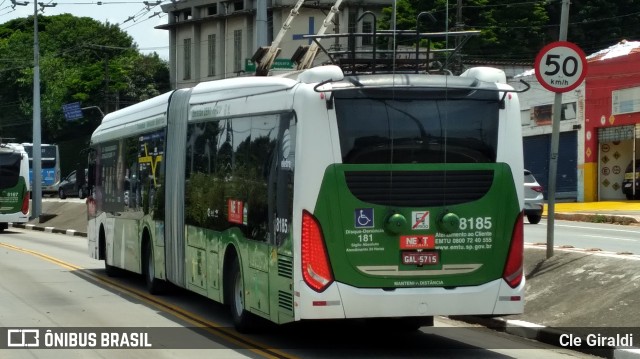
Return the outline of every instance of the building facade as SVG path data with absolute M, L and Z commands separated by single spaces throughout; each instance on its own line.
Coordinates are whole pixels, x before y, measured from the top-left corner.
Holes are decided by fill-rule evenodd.
M 168 24 L 156 27 L 170 32 L 169 40 L 170 52 L 169 58 L 171 83 L 173 88 L 191 87 L 200 82 L 244 75 L 254 71 L 253 64 L 250 59 L 259 47 L 270 45 L 280 31 L 297 1 L 293 0 L 184 0 L 162 5 L 163 11 L 168 14 Z M 299 46 L 311 44 L 311 40 L 301 37 L 308 34 L 316 34 L 329 13 L 335 1 L 321 0 L 305 3 L 299 10 L 278 47 L 282 49 L 278 57 L 278 65 L 284 69 L 291 69 L 290 58 Z M 373 17 L 367 16 L 357 21 L 364 12 L 371 11 L 381 19 L 382 8 L 391 6 L 393 0 L 368 0 L 364 1 L 342 1 L 338 12 L 328 26 L 326 33 L 370 32 L 373 27 Z M 258 38 L 264 38 L 256 25 L 258 1 L 267 1 L 267 44 L 258 44 Z M 322 46 L 347 46 L 340 43 L 330 43 Z M 318 56 L 317 64 L 327 59 Z M 367 44 L 356 44 L 362 46 Z
M 548 182 L 553 113 L 553 105 L 556 94 L 544 88 L 537 80 L 534 71 L 530 70 L 515 77 L 514 80 L 525 80 L 531 87 L 528 91 L 520 94 L 521 112 L 521 120 L 523 136 L 523 147 L 525 168 L 531 171 L 544 189 L 545 198 L 548 198 Z M 585 84 L 583 83 L 574 90 L 563 94 L 560 127 L 557 167 L 556 192 L 556 199 L 584 201 L 584 175 L 581 167 L 584 162 L 584 147 L 585 99 Z M 523 88 L 521 84 L 511 83 L 515 88 Z
M 627 199 L 622 190 L 626 167 L 635 159 L 640 158 L 640 66 L 640 41 L 623 41 L 587 57 L 588 65 L 585 81 L 573 91 L 563 93 L 558 156 L 556 198 L 584 202 Z M 550 157 L 551 123 L 555 94 L 541 86 L 531 69 L 513 78 L 513 86 L 518 87 L 517 81 L 522 79 L 531 85 L 531 89 L 520 95 L 523 132 L 523 145 L 526 168 L 531 170 L 540 183 L 546 187 L 548 183 L 548 165 Z
M 584 139 L 585 201 L 618 200 L 626 198 L 622 190 L 622 183 L 627 165 L 634 159 L 640 158 L 640 67 L 640 41 L 623 41 L 588 57 L 588 70 L 586 80 L 585 124 L 586 130 Z

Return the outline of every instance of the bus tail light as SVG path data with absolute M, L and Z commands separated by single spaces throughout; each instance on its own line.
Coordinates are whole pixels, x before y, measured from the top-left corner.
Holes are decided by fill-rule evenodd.
M 30 198 L 29 191 L 25 191 L 25 193 L 23 197 L 21 212 L 26 215 L 29 211 L 29 204 Z
M 301 251 L 301 257 L 302 271 L 304 282 L 317 292 L 323 292 L 333 281 L 333 277 L 323 236 L 320 225 L 315 217 L 307 211 L 303 211 L 302 216 Z
M 518 217 L 514 226 L 508 255 L 503 273 L 503 277 L 510 287 L 515 288 L 520 284 L 523 278 L 523 259 L 524 245 L 523 222 L 523 212 L 521 212 Z

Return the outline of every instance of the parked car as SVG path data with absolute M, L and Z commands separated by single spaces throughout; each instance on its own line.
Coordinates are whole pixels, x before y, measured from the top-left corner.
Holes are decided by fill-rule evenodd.
M 635 159 L 635 177 L 634 174 L 633 161 L 630 161 L 625 171 L 624 179 L 622 183 L 622 190 L 628 200 L 636 199 L 640 199 L 640 159 Z M 635 184 L 635 197 L 634 194 L 634 182 Z
M 542 217 L 544 203 L 543 188 L 537 181 L 531 172 L 525 169 L 524 172 L 524 182 L 525 191 L 524 189 L 525 204 L 524 212 L 530 224 L 535 224 L 539 223 Z
M 74 170 L 61 181 L 59 185 L 58 190 L 59 198 L 64 199 L 68 196 L 77 196 L 82 199 L 87 198 L 88 191 L 86 185 L 86 181 L 81 185 L 78 184 L 77 181 L 76 171 Z M 85 170 L 85 180 L 86 176 L 87 170 Z

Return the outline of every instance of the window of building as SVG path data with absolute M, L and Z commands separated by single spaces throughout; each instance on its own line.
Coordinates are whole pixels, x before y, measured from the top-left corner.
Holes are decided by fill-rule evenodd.
M 239 11 L 244 9 L 244 2 L 242 1 L 235 1 L 234 4 L 234 11 Z
M 350 11 L 348 15 L 348 32 L 351 33 L 357 32 L 357 22 L 356 24 L 357 17 L 357 13 L 354 11 Z
M 372 22 L 368 21 L 364 21 L 362 27 L 362 32 L 367 34 L 370 33 L 372 34 L 373 30 Z M 372 36 L 364 36 L 362 39 L 362 45 L 367 46 L 369 46 L 373 44 Z
M 242 30 L 235 30 L 234 33 L 234 58 L 233 62 L 234 66 L 234 72 L 238 72 L 243 70 L 242 65 Z
M 184 39 L 184 70 L 183 79 L 188 81 L 191 77 L 191 40 L 190 38 L 188 39 Z
M 206 12 L 207 16 L 210 16 L 217 15 L 217 6 L 215 5 L 211 6 L 209 6 L 206 8 Z
M 185 9 L 183 13 L 183 17 L 185 21 L 187 20 L 191 20 L 192 18 L 192 14 L 191 9 Z
M 209 34 L 208 37 L 208 76 L 215 76 L 216 74 L 216 35 L 214 34 Z

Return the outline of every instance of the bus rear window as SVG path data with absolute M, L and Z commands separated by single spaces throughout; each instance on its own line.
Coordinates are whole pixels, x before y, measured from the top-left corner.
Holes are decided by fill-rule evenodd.
M 372 90 L 339 91 L 335 95 L 336 112 L 343 163 L 356 164 L 383 163 L 492 163 L 496 161 L 499 102 L 495 91 L 460 91 L 449 93 L 442 89 L 436 90 L 383 92 L 377 96 L 372 96 Z
M 19 177 L 20 173 L 20 169 L 21 155 L 16 153 L 12 153 L 10 154 L 0 154 L 0 189 L 4 189 L 14 187 L 18 182 Z

